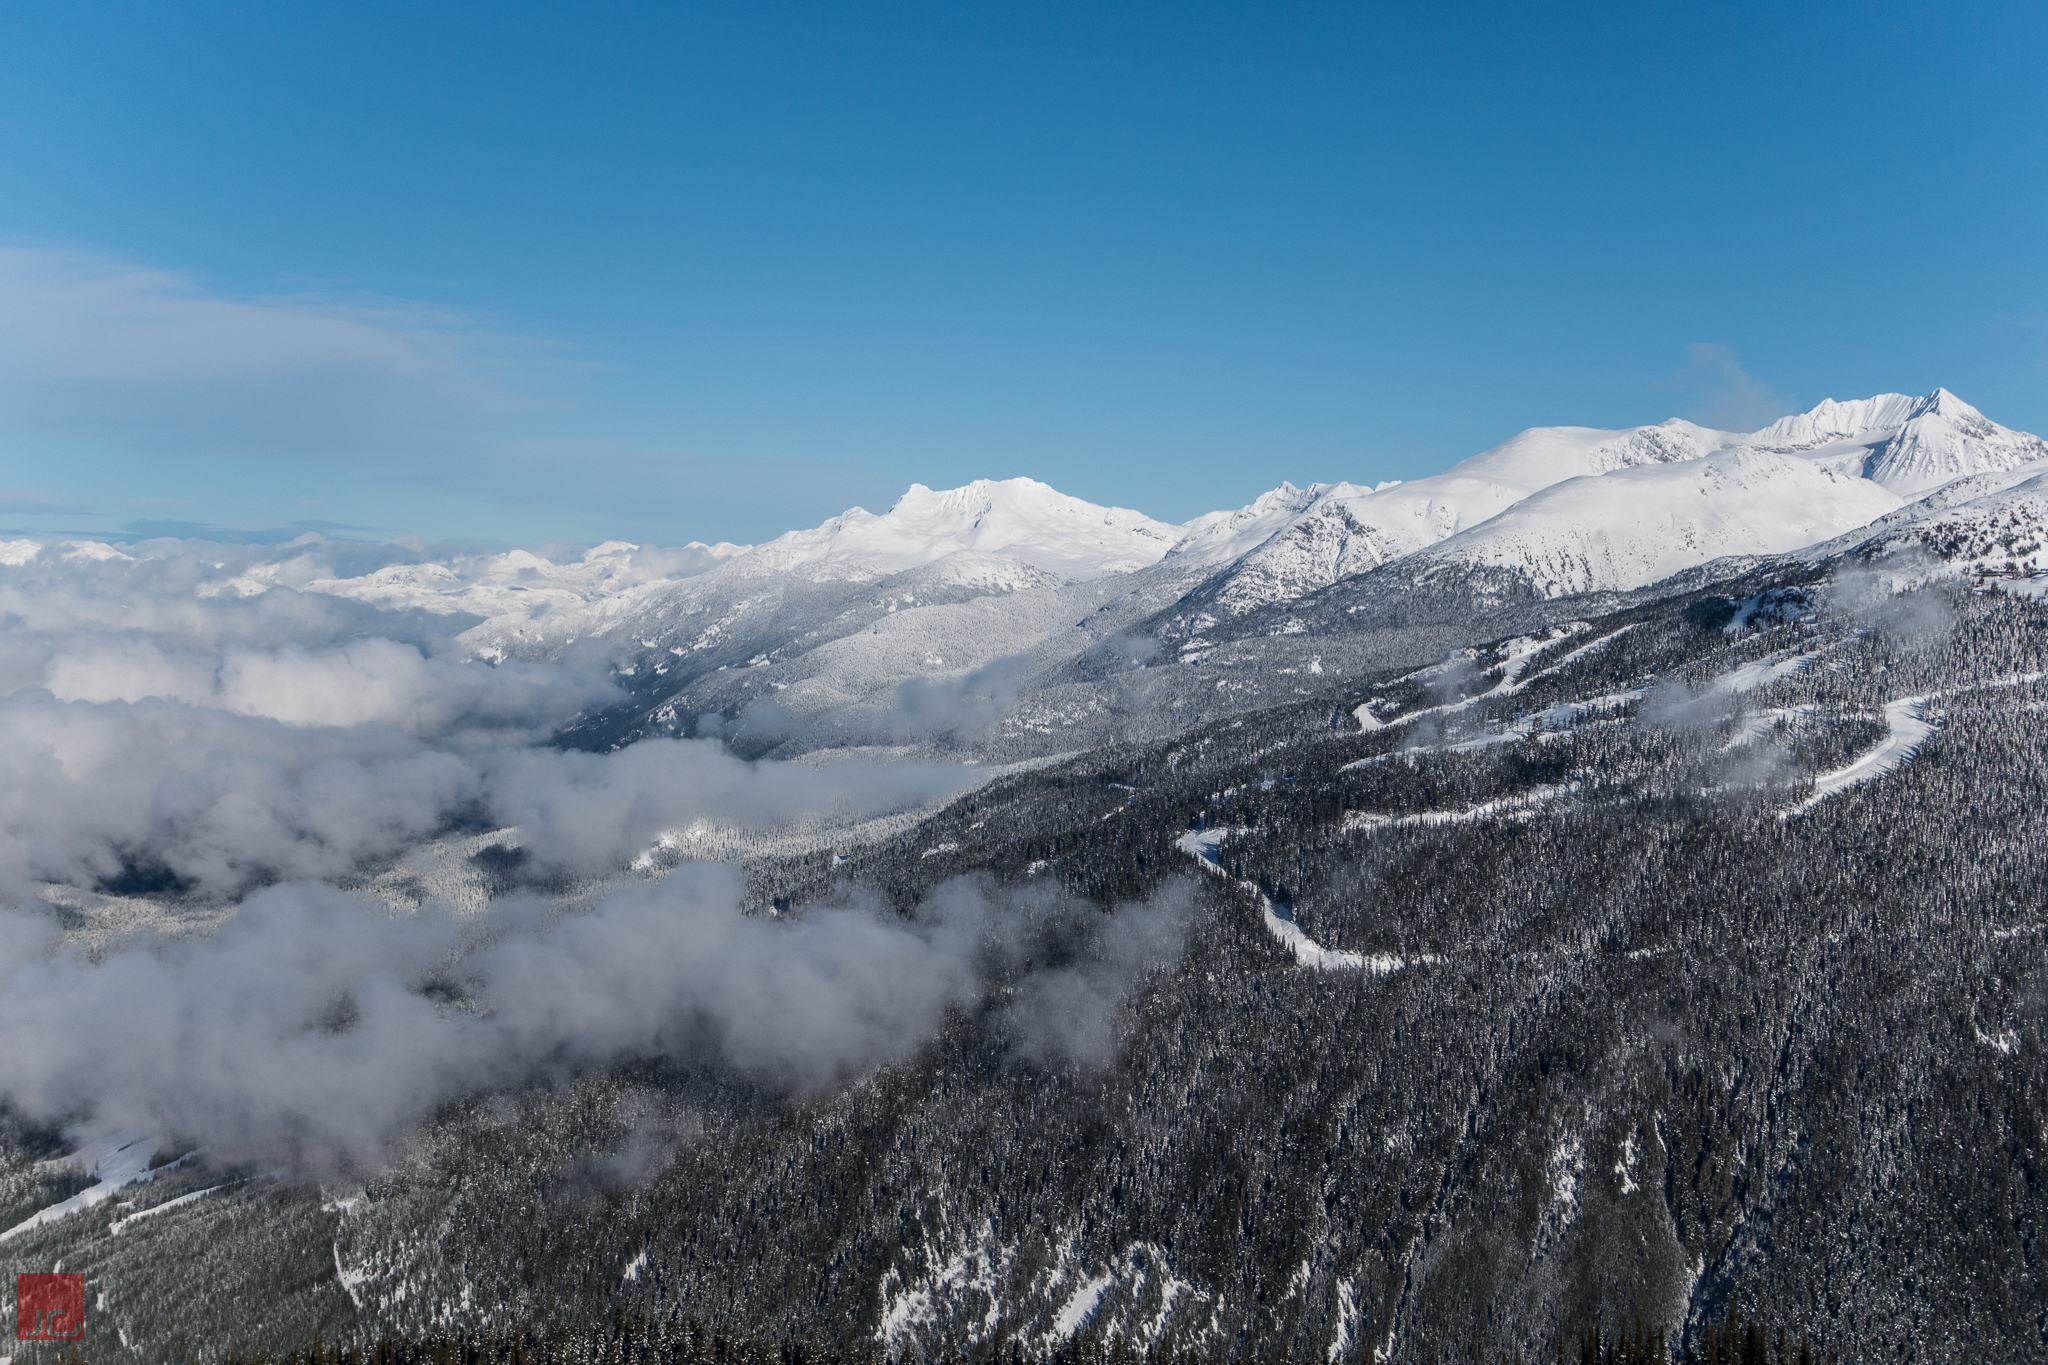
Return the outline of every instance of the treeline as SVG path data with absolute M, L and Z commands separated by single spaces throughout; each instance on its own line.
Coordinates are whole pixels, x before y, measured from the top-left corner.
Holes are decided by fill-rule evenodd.
M 863 1336 L 827 1344 L 808 1339 L 781 1339 L 734 1328 L 711 1328 L 693 1319 L 677 1322 L 620 1316 L 602 1329 L 557 1328 L 380 1338 L 375 1344 L 319 1343 L 278 1353 L 232 1354 L 207 1360 L 203 1365 L 914 1365 L 935 1365 L 944 1360 L 984 1360 L 1000 1365 L 1282 1365 L 1284 1354 L 1238 1355 L 1224 1350 L 1208 1353 L 1169 1345 L 1141 1351 L 1124 1337 L 1105 1338 L 1084 1329 L 1048 1351 L 1029 1350 L 1018 1341 L 968 1352 L 946 1347 L 926 1355 L 886 1354 Z M 1693 1349 L 1673 1349 L 1662 1329 L 1637 1326 L 1614 1334 L 1589 1326 L 1572 1349 L 1560 1341 L 1530 1365 L 1779 1365 L 1829 1365 L 1806 1340 L 1732 1312 L 1726 1322 L 1707 1324 Z M 87 1365 L 74 1352 L 62 1365 Z
M 1733 1309 L 1725 1322 L 1706 1324 L 1694 1349 L 1674 1350 L 1661 1329 L 1636 1326 L 1623 1333 L 1606 1334 L 1599 1327 L 1588 1327 L 1579 1341 L 1576 1365 L 1823 1365 L 1833 1365 L 1834 1356 L 1821 1357 L 1804 1336 L 1792 1337 L 1784 1330 L 1756 1321 L 1746 1321 Z M 1553 1361 L 1565 1362 L 1573 1359 L 1560 1342 L 1553 1350 Z
M 1057 884 L 1108 909 L 1182 877 L 1196 886 L 1185 946 L 1121 988 L 1104 1050 L 1066 1058 L 1024 1048 L 1048 1017 L 1003 974 L 911 1056 L 826 1095 L 781 1095 L 691 1052 L 452 1106 L 351 1200 L 257 1181 L 62 1254 L 109 1285 L 86 1347 L 95 1361 L 441 1362 L 990 1362 L 1364 1360 L 1379 1350 L 1434 1365 L 1805 1365 L 1804 1331 L 1844 1359 L 1956 1364 L 2041 1357 L 2048 1299 L 2032 1248 L 2048 1207 L 2045 1069 L 2048 807 L 2048 604 L 1994 594 L 1955 601 L 1953 630 L 1919 642 L 1792 616 L 1748 637 L 1674 604 L 1599 621 L 1527 659 L 1518 691 L 1487 696 L 1519 649 L 1481 649 L 1468 674 L 1385 681 L 1386 714 L 1475 697 L 1465 710 L 1370 733 L 1327 698 L 1209 722 L 1166 741 L 1117 745 L 988 783 L 899 838 L 746 866 L 755 898 L 802 908 L 848 878 L 909 911 L 946 878 L 972 872 L 1018 888 Z M 1220 852 L 1232 876 L 1291 903 L 1298 925 L 1325 945 L 1402 958 L 1391 973 L 1305 971 L 1278 945 L 1245 887 L 1201 872 L 1177 843 L 1194 822 L 1235 830 Z M 1876 743 L 1883 702 L 1913 695 L 1937 730 L 1909 764 L 1788 819 L 1813 777 Z M 1719 1319 L 1738 1298 L 1748 1314 L 1677 1341 L 1619 1324 Z M 1801 657 L 1736 695 L 1708 690 L 1714 678 Z M 1086 1286 L 1096 1335 L 1060 1336 L 1068 1304 Z

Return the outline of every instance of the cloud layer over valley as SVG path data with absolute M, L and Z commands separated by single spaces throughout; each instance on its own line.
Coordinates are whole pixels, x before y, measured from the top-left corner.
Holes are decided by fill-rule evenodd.
M 881 517 L 857 510 L 762 545 L 541 547 L 498 554 L 418 544 L 0 541 L 0 938 L 0 1097 L 39 1121 L 118 1122 L 274 1159 L 370 1164 L 404 1125 L 470 1092 L 641 1058 L 715 1059 L 771 1086 L 812 1092 L 921 1046 L 954 1010 L 974 1011 L 1019 1061 L 1097 1062 L 1112 1054 L 1120 993 L 1180 946 L 1184 891 L 1106 914 L 1029 879 L 1059 853 L 1034 849 L 1006 865 L 1023 888 L 957 879 L 925 897 L 913 921 L 831 878 L 826 849 L 780 901 L 686 855 L 742 858 L 865 822 L 901 833 L 925 810 L 1018 765 L 1281 705 L 1356 717 L 1359 678 L 1439 639 L 1395 637 L 1381 659 L 1370 614 L 1430 579 L 1513 581 L 1531 602 L 1590 586 L 1614 593 L 1718 556 L 1784 554 L 1848 524 L 1836 554 L 1879 535 L 1926 541 L 1913 575 L 2001 572 L 2030 585 L 2041 546 L 2033 486 L 2048 449 L 1939 391 L 1829 404 L 1739 438 L 1679 422 L 1621 432 L 1533 429 L 1435 479 L 1380 489 L 1320 484 L 1174 528 L 1022 479 L 912 492 Z M 1438 747 L 1440 719 L 1482 684 L 1470 667 L 1424 671 L 1407 752 Z M 1673 683 L 1643 696 L 1643 719 L 1669 731 L 1728 724 L 1726 696 Z M 1756 786 L 1787 775 L 1792 724 L 1730 743 L 1727 781 Z M 947 854 L 917 885 L 980 868 L 967 827 L 910 859 Z M 1851 576 L 1841 604 L 1887 632 L 1902 625 L 1890 589 L 1862 594 Z M 1786 521 L 1787 491 L 1823 484 L 1840 494 L 1820 522 Z M 1761 596 L 1730 609 L 1751 624 L 1795 609 Z M 1705 530 L 1690 540 L 1669 532 L 1673 507 Z M 1914 634 L 1942 638 L 1947 620 L 1913 620 Z
M 1022 1059 L 1091 1061 L 1106 1055 L 1116 999 L 1137 971 L 1177 950 L 1186 897 L 1177 890 L 1108 917 L 1048 886 L 1007 893 L 978 878 L 948 882 L 909 921 L 855 890 L 780 917 L 744 913 L 741 878 L 711 863 L 629 870 L 664 832 L 703 818 L 743 830 L 820 816 L 850 818 L 915 808 L 967 786 L 971 769 L 926 763 L 747 763 L 713 740 L 652 739 L 606 754 L 548 744 L 561 725 L 622 695 L 601 649 L 572 649 L 550 662 L 465 661 L 452 640 L 475 617 L 389 609 L 279 585 L 249 592 L 247 570 L 281 564 L 280 553 L 163 541 L 135 552 L 60 542 L 10 547 L 0 568 L 0 954 L 0 1097 L 30 1119 L 177 1134 L 234 1156 L 371 1167 L 404 1126 L 461 1095 L 638 1059 L 717 1060 L 768 1086 L 812 1093 L 917 1048 L 948 1014 L 1000 993 L 1000 1020 Z M 421 842 L 479 830 L 507 830 L 516 883 L 477 914 L 429 899 L 413 914 L 353 886 Z M 179 935 L 170 920 L 111 941 L 66 936 L 63 906 L 95 893 L 214 908 L 215 932 Z M 996 668 L 954 687 L 905 688 L 897 714 L 905 731 L 978 722 L 1004 703 L 1009 674 Z M 388 550 L 312 544 L 297 559 L 375 561 Z M 291 567 L 297 577 L 349 567 L 336 562 Z
M 53 926 L 33 916 L 0 913 L 0 1027 L 12 1044 L 0 1058 L 0 1091 L 39 1119 L 90 1119 L 208 1142 L 221 1154 L 308 1163 L 373 1165 L 402 1126 L 462 1095 L 637 1059 L 718 1059 L 766 1085 L 813 1092 L 916 1049 L 953 1009 L 973 1008 L 995 989 L 1005 998 L 1003 1025 L 1024 1059 L 1096 1062 L 1108 1051 L 1115 1002 L 1137 972 L 1177 951 L 1188 899 L 1180 886 L 1108 916 L 1049 887 L 1007 895 L 974 878 L 943 884 L 910 922 L 858 898 L 810 908 L 793 920 L 741 914 L 738 878 L 722 867 L 696 864 L 564 916 L 533 895 L 507 897 L 482 916 L 393 916 L 375 898 L 302 881 L 257 892 L 214 937 L 132 946 L 98 961 L 52 946 Z
M 664 741 L 609 755 L 566 752 L 539 743 L 576 713 L 618 698 L 602 652 L 572 650 L 556 662 L 483 665 L 453 654 L 444 622 L 282 588 L 247 597 L 227 590 L 192 552 L 134 559 L 52 547 L 0 573 L 0 894 L 24 896 L 46 881 L 90 888 L 145 876 L 200 896 L 231 896 L 279 879 L 340 877 L 453 825 L 519 826 L 523 845 L 548 870 L 587 873 L 623 866 L 664 829 L 710 813 L 734 825 L 760 825 L 807 814 L 888 810 L 929 800 L 960 785 L 958 769 L 842 763 L 823 771 L 744 763 L 710 741 Z

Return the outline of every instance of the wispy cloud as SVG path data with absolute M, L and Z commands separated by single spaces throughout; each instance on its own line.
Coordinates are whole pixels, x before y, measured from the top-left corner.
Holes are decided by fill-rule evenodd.
M 169 519 L 140 519 L 124 523 L 121 529 L 124 535 L 141 538 L 171 538 L 239 544 L 270 544 L 283 543 L 311 534 L 367 535 L 388 532 L 386 528 L 316 519 L 299 520 L 280 527 L 245 530 L 220 527 L 209 523 Z
M 233 295 L 190 275 L 87 249 L 0 244 L 0 440 L 15 449 L 77 448 L 106 452 L 111 465 L 80 486 L 119 502 L 172 485 L 189 494 L 186 525 L 163 532 L 254 542 L 278 538 L 279 510 L 254 512 L 216 459 L 296 463 L 299 473 L 264 482 L 272 508 L 311 504 L 327 495 L 308 480 L 342 470 L 354 479 L 349 520 L 379 522 L 405 505 L 408 490 L 437 486 L 522 526 L 653 539 L 675 535 L 677 517 L 696 518 L 681 530 L 704 539 L 752 539 L 821 518 L 887 489 L 871 467 L 793 454 L 750 452 L 743 459 L 693 446 L 687 430 L 650 444 L 576 430 L 581 383 L 603 364 L 563 343 L 517 334 L 456 310 L 367 295 Z M 85 494 L 59 487 L 52 495 L 0 492 L 0 515 L 67 515 Z M 413 524 L 404 528 L 439 536 L 447 531 Z
M 189 276 L 90 251 L 0 246 L 0 431 L 108 435 L 163 452 L 248 455 L 297 460 L 382 463 L 429 450 L 446 453 L 505 438 L 519 419 L 541 408 L 536 380 L 562 357 L 540 343 L 496 331 L 456 313 L 393 300 L 304 296 L 236 297 L 213 291 Z
M 1688 364 L 1663 383 L 1652 387 L 1677 394 L 1693 406 L 1684 414 L 1688 419 L 1715 430 L 1754 431 L 1797 409 L 1768 383 L 1746 372 L 1734 351 L 1725 345 L 1701 342 L 1690 345 Z
M 45 515 L 79 515 L 84 513 L 84 509 L 66 500 L 30 490 L 0 488 L 0 514 L 32 516 Z

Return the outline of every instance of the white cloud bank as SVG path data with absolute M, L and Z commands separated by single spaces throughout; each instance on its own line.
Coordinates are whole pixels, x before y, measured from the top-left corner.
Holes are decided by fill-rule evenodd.
M 278 586 L 249 597 L 224 590 L 229 569 L 189 546 L 133 560 L 99 546 L 40 550 L 0 569 L 0 894 L 28 895 L 40 881 L 95 886 L 147 869 L 160 880 L 209 896 L 232 896 L 271 881 L 339 877 L 461 820 L 520 826 L 525 847 L 549 870 L 591 872 L 622 866 L 664 830 L 704 815 L 752 826 L 830 810 L 895 809 L 957 788 L 959 769 L 849 764 L 818 772 L 744 763 L 712 741 L 663 741 L 604 756 L 534 746 L 580 712 L 621 699 L 601 653 L 572 654 L 559 663 L 482 664 L 450 655 L 449 622 Z
M 960 768 L 846 763 L 818 770 L 740 760 L 712 741 L 651 740 L 613 754 L 566 752 L 537 743 L 578 712 L 618 698 L 602 658 L 491 666 L 452 657 L 444 618 L 276 587 L 249 597 L 228 590 L 254 559 L 286 553 L 164 542 L 135 557 L 94 545 L 0 546 L 0 1038 L 0 1098 L 39 1119 L 117 1122 L 211 1141 L 224 1153 L 315 1163 L 373 1163 L 393 1134 L 444 1102 L 475 1090 L 632 1058 L 711 1055 L 771 1084 L 815 1089 L 907 1052 L 1000 980 L 1010 997 L 1001 1016 L 1023 1059 L 1094 1061 L 1107 1054 L 1116 999 L 1136 973 L 1177 949 L 1185 904 L 1179 892 L 1108 917 L 1047 887 L 1009 895 L 972 880 L 941 888 L 913 923 L 853 899 L 776 920 L 743 915 L 738 881 L 719 867 L 686 867 L 656 883 L 623 878 L 586 913 L 567 914 L 523 891 L 468 919 L 430 907 L 411 917 L 326 883 L 358 873 L 461 821 L 514 826 L 534 871 L 618 874 L 663 831 L 700 816 L 756 827 L 810 813 L 900 810 L 963 786 Z M 96 961 L 65 945 L 42 899 L 51 883 L 132 891 L 137 884 L 240 906 L 214 937 L 128 943 Z M 291 551 L 307 576 L 390 550 L 313 546 Z
M 0 1089 L 33 1115 L 92 1115 L 101 1122 L 204 1139 L 226 1156 L 370 1166 L 405 1125 L 464 1094 L 641 1058 L 714 1057 L 767 1084 L 815 1090 L 914 1051 L 952 1011 L 977 1005 L 1000 980 L 1011 1001 L 1001 1019 L 1021 1058 L 1098 1062 L 1111 1047 L 1115 1002 L 1140 971 L 1178 950 L 1189 898 L 1183 885 L 1107 916 L 1046 887 L 1006 896 L 971 878 L 942 885 L 910 921 L 856 900 L 812 908 L 793 922 L 741 915 L 737 880 L 725 868 L 699 866 L 607 898 L 589 913 L 552 919 L 538 902 L 510 900 L 479 921 L 432 914 L 395 919 L 364 898 L 306 882 L 265 889 L 213 938 L 121 952 L 97 963 L 50 948 L 47 924 L 0 912 Z M 1040 962 L 1047 940 L 1062 941 L 1065 961 Z

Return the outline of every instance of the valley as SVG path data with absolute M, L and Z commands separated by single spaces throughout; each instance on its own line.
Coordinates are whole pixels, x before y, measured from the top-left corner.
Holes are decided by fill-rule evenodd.
M 1178 528 L 1019 480 L 926 491 L 761 545 L 429 556 L 404 546 L 0 546 L 12 782 L 7 933 L 20 950 L 0 995 L 8 1036 L 48 1043 L 0 1064 L 0 1234 L 18 1260 L 88 1275 L 93 1360 L 194 1360 L 389 1337 L 557 1332 L 595 1345 L 710 1329 L 894 1360 L 1049 1358 L 1098 1350 L 1167 1359 L 1532 1360 L 1638 1328 L 1690 1350 L 1735 1311 L 1843 1359 L 2022 1360 L 2044 1351 L 2043 869 L 2048 603 L 2040 589 L 2048 447 L 1939 391 L 1823 405 L 1759 431 L 1535 429 L 1429 480 L 1280 490 Z

